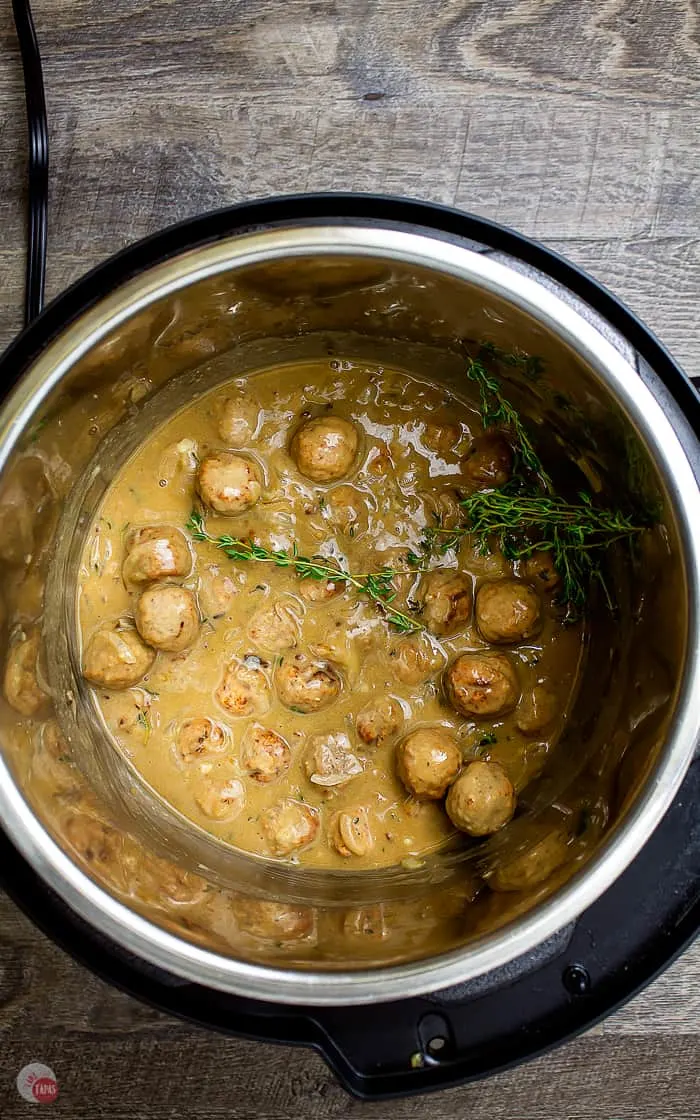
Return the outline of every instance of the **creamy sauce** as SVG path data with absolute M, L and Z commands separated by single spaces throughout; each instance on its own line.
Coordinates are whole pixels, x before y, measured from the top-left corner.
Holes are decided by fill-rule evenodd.
M 563 627 L 550 595 L 542 593 L 543 624 L 537 637 L 506 648 L 517 669 L 522 697 L 514 712 L 494 720 L 463 718 L 444 699 L 442 671 L 460 652 L 488 650 L 472 619 L 455 637 L 398 634 L 373 604 L 346 587 L 328 601 L 310 602 L 294 572 L 266 563 L 230 560 L 210 542 L 194 543 L 188 535 L 192 572 L 175 582 L 194 593 L 201 622 L 193 646 L 177 653 L 160 652 L 136 686 L 120 690 L 97 688 L 95 697 L 112 740 L 155 791 L 200 827 L 239 849 L 315 867 L 367 869 L 413 861 L 462 840 L 446 815 L 443 802 L 412 798 L 396 774 L 396 744 L 416 727 L 440 725 L 456 736 L 464 761 L 481 758 L 499 761 L 518 792 L 539 772 L 561 729 L 571 702 L 582 650 L 581 627 Z M 163 425 L 124 466 L 108 490 L 88 537 L 79 578 L 79 615 L 83 645 L 108 621 L 130 629 L 140 588 L 124 582 L 123 566 L 134 532 L 157 525 L 183 531 L 195 502 L 195 476 L 204 455 L 231 446 L 254 464 L 262 483 L 262 495 L 250 511 L 228 518 L 204 509 L 207 532 L 253 539 L 264 546 L 332 558 L 354 573 L 376 572 L 386 565 L 398 570 L 395 607 L 410 614 L 419 591 L 419 577 L 408 569 L 406 551 L 418 551 L 421 536 L 440 514 L 447 525 L 457 515 L 466 451 L 483 430 L 474 404 L 400 371 L 336 361 L 274 368 L 219 388 L 194 402 Z M 353 421 L 361 443 L 348 476 L 330 483 L 313 482 L 300 473 L 290 453 L 290 438 L 304 418 L 329 415 Z M 300 653 L 333 666 L 343 682 L 338 698 L 322 710 L 306 714 L 281 704 L 274 677 L 280 665 Z M 287 798 L 309 809 L 318 829 L 307 847 L 281 854 L 271 843 L 265 813 Z M 236 716 L 216 696 L 229 665 L 241 665 L 264 677 L 265 699 L 255 713 Z M 468 541 L 432 564 L 467 572 L 476 591 L 483 581 L 521 574 L 499 554 L 480 557 Z M 255 729 L 275 732 L 288 745 L 288 767 L 270 782 L 258 781 L 246 763 Z M 309 750 L 329 736 L 339 737 L 352 773 L 343 784 L 323 785 L 309 777 Z M 357 717 L 367 706 L 391 696 L 401 714 L 400 726 L 381 746 L 368 746 L 357 733 Z M 372 838 L 365 854 L 340 854 L 332 838 L 339 812 L 362 818 Z M 518 726 L 537 686 L 544 685 L 557 702 L 548 726 L 526 733 Z M 183 724 L 194 719 L 210 721 L 210 748 L 182 756 Z M 227 442 L 220 431 L 226 400 L 234 397 L 244 421 Z M 416 646 L 425 671 L 411 675 L 405 666 L 415 661 Z

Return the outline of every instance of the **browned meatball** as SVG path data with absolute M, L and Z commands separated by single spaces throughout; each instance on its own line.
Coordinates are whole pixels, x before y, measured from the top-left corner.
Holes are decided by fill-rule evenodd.
M 193 717 L 183 721 L 177 733 L 176 741 L 177 753 L 181 760 L 187 763 L 200 761 L 224 750 L 226 743 L 226 737 L 224 729 L 219 723 L 208 717 Z
M 462 474 L 469 485 L 476 489 L 492 489 L 504 486 L 511 477 L 513 458 L 511 447 L 503 436 L 496 433 L 487 433 L 474 440 L 462 464 Z
M 346 484 L 335 487 L 328 493 L 325 506 L 327 519 L 336 530 L 356 540 L 360 539 L 368 529 L 369 519 L 368 497 L 352 485 Z
M 75 813 L 64 823 L 63 834 L 68 842 L 80 857 L 103 874 L 109 874 L 111 878 L 120 871 L 120 862 L 123 849 L 122 838 L 117 830 L 84 813 Z
M 280 701 L 288 708 L 304 713 L 316 712 L 328 706 L 338 697 L 341 687 L 341 680 L 336 670 L 328 662 L 312 660 L 303 654 L 298 654 L 285 658 L 275 671 L 275 683 Z
M 144 643 L 136 630 L 111 628 L 97 630 L 89 640 L 83 657 L 83 676 L 92 684 L 112 689 L 123 689 L 131 687 L 139 682 L 151 667 L 155 658 L 155 651 Z
M 357 430 L 352 423 L 342 418 L 331 416 L 321 416 L 304 422 L 296 431 L 291 442 L 290 451 L 301 474 L 315 482 L 325 483 L 337 480 L 346 475 L 352 467 L 357 453 L 359 443 Z
M 316 812 L 307 805 L 289 797 L 272 806 L 263 813 L 261 822 L 263 832 L 273 853 L 282 856 L 289 855 L 309 846 L 316 837 L 319 829 L 319 821 Z
M 514 788 L 501 764 L 478 760 L 468 764 L 448 791 L 445 806 L 448 816 L 456 827 L 472 836 L 483 836 L 495 832 L 511 820 L 516 806 L 516 798 Z
M 431 632 L 440 637 L 449 637 L 464 629 L 468 624 L 471 617 L 473 597 L 472 581 L 471 577 L 458 571 L 447 569 L 437 569 L 424 576 L 418 594 L 418 599 L 422 604 L 421 619 Z
M 351 751 L 351 744 L 346 734 L 341 733 L 320 733 L 310 738 L 304 761 L 304 765 L 307 776 L 313 784 L 324 787 L 334 787 L 343 785 L 362 772 L 362 765 Z
M 557 588 L 561 582 L 561 578 L 557 570 L 551 552 L 542 550 L 535 552 L 522 562 L 521 569 L 524 578 L 536 588 L 540 590 L 549 592 Z
M 183 578 L 190 574 L 192 566 L 192 557 L 185 536 L 177 529 L 165 525 L 146 527 L 138 530 L 130 536 L 127 546 L 127 553 L 123 566 L 123 576 L 126 584 L 150 582 L 162 579 L 172 579 Z
M 205 456 L 200 465 L 196 480 L 196 490 L 205 505 L 219 514 L 231 516 L 245 512 L 255 505 L 262 493 L 262 487 L 259 469 L 253 461 L 240 455 L 227 451 L 221 451 Z
M 563 825 L 550 826 L 546 828 L 540 826 L 532 837 L 526 849 L 510 859 L 498 861 L 492 874 L 488 876 L 489 886 L 497 892 L 523 891 L 531 888 L 543 882 L 569 858 L 571 837 Z
M 447 698 L 456 711 L 465 716 L 491 719 L 506 713 L 514 708 L 519 698 L 520 688 L 514 667 L 505 655 L 492 655 L 485 653 L 465 653 L 458 656 L 446 670 L 444 681 Z
M 558 709 L 557 699 L 553 692 L 541 684 L 536 684 L 529 695 L 525 696 L 517 713 L 516 724 L 519 730 L 527 735 L 536 735 L 551 724 L 556 717 Z
M 257 938 L 278 942 L 301 939 L 313 933 L 314 925 L 314 912 L 312 908 L 291 906 L 287 904 L 242 896 L 234 896 L 231 901 L 231 906 L 240 930 Z
M 338 595 L 343 593 L 345 586 L 344 582 L 332 580 L 319 580 L 307 578 L 299 581 L 299 592 L 301 596 L 306 602 L 313 603 L 321 603 L 326 602 Z
M 148 698 L 142 690 L 134 689 L 103 693 L 100 699 L 101 707 L 107 723 L 117 736 L 128 736 L 138 731 L 145 732 L 143 711 L 148 707 L 147 702 Z
M 430 422 L 426 423 L 422 439 L 425 446 L 439 454 L 446 454 L 455 449 L 461 438 L 462 432 L 461 425 L 447 421 L 442 422 Z
M 187 906 L 201 902 L 207 890 L 207 883 L 203 878 L 160 857 L 139 850 L 135 859 L 129 861 L 129 884 L 144 901 L 152 903 L 154 899 Z
M 375 748 L 379 748 L 386 744 L 397 733 L 403 722 L 403 712 L 398 702 L 391 697 L 384 697 L 370 703 L 358 713 L 356 727 L 359 738 L 366 744 Z
M 517 579 L 503 579 L 484 583 L 478 590 L 476 598 L 476 620 L 480 634 L 486 641 L 499 644 L 514 644 L 533 638 L 541 629 L 541 601 L 539 595 L 531 586 Z
M 245 787 L 240 780 L 233 778 L 221 780 L 209 780 L 203 783 L 195 796 L 196 804 L 205 816 L 218 821 L 231 820 L 238 816 L 245 804 Z
M 242 765 L 254 780 L 260 783 L 270 783 L 288 769 L 291 759 L 291 751 L 286 741 L 274 731 L 256 724 L 248 733 L 244 742 L 241 757 Z
M 237 394 L 225 398 L 221 403 L 219 409 L 218 428 L 221 439 L 228 448 L 238 449 L 249 444 L 254 437 L 258 427 L 259 409 L 252 401 L 242 394 Z
M 255 659 L 248 659 L 242 662 L 237 660 L 230 663 L 226 669 L 221 683 L 215 693 L 216 699 L 232 716 L 263 716 L 270 708 L 270 691 L 268 681 L 261 667 L 254 663 Z
M 248 635 L 255 644 L 262 649 L 273 652 L 280 652 L 296 646 L 298 638 L 298 620 L 290 609 L 281 603 L 277 602 L 259 609 L 251 618 L 248 628 Z
M 374 841 L 366 807 L 356 807 L 337 812 L 331 819 L 328 832 L 330 843 L 340 855 L 346 858 L 353 856 L 365 856 L 373 849 Z
M 199 619 L 196 600 L 192 592 L 185 588 L 170 584 L 158 584 L 144 591 L 138 599 L 135 609 L 135 622 L 139 633 L 144 641 L 155 648 L 167 652 L 180 652 L 192 645 L 199 633 Z
M 456 778 L 461 766 L 461 753 L 453 736 L 442 727 L 425 727 L 414 731 L 406 737 L 397 749 L 397 771 L 401 780 L 410 793 L 419 799 L 434 800 L 441 798 L 452 781 Z
M 40 635 L 38 630 L 23 636 L 11 646 L 7 658 L 4 679 L 4 691 L 6 700 L 16 711 L 25 716 L 34 716 L 47 701 L 47 697 L 39 685 L 37 677 L 37 663 L 40 647 Z
M 390 655 L 390 664 L 398 679 L 404 684 L 413 685 L 423 683 L 439 671 L 444 663 L 444 657 L 425 634 L 414 634 L 401 640 L 392 651 Z

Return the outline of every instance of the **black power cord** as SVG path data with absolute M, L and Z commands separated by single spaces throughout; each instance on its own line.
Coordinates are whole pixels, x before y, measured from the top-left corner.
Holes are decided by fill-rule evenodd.
M 41 59 L 29 0 L 13 0 L 13 13 L 21 54 L 24 78 L 29 146 L 28 187 L 28 240 L 25 289 L 25 326 L 37 317 L 43 308 L 45 283 L 47 246 L 49 148 L 47 115 Z

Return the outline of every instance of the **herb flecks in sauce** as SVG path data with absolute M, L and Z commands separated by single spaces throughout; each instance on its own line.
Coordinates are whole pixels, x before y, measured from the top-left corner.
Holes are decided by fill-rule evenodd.
M 184 587 L 197 597 L 200 619 L 216 618 L 183 653 L 159 652 L 139 686 L 97 699 L 116 747 L 173 807 L 227 845 L 312 867 L 368 869 L 422 859 L 457 842 L 454 828 L 441 802 L 408 799 L 394 760 L 399 745 L 415 728 L 445 728 L 458 743 L 465 766 L 477 759 L 502 766 L 516 791 L 525 788 L 558 738 L 569 704 L 582 651 L 582 626 L 564 626 L 544 576 L 539 578 L 542 628 L 536 637 L 505 651 L 488 649 L 473 608 L 453 633 L 449 620 L 460 588 L 440 583 L 452 569 L 475 587 L 517 577 L 516 565 L 497 551 L 482 557 L 467 534 L 449 558 L 429 558 L 417 546 L 426 527 L 464 523 L 458 497 L 467 494 L 466 445 L 484 435 L 477 386 L 465 378 L 464 398 L 398 370 L 377 370 L 352 362 L 339 371 L 319 362 L 260 371 L 250 378 L 250 392 L 232 381 L 193 401 L 152 434 L 120 471 L 98 512 L 100 536 L 113 550 L 101 574 L 91 569 L 87 547 L 80 579 L 79 611 L 84 638 L 122 618 L 130 635 L 142 588 L 124 581 L 123 568 L 137 540 L 189 541 L 191 571 L 151 573 L 164 586 Z M 218 426 L 232 415 L 231 400 L 249 422 L 243 453 L 269 466 L 269 489 L 253 512 L 225 522 L 198 504 L 193 531 L 207 536 L 198 544 L 185 529 L 196 499 L 193 471 L 177 471 L 165 489 L 157 485 L 172 449 L 187 438 L 204 454 L 230 444 Z M 344 479 L 318 487 L 304 476 L 291 452 L 291 437 L 310 400 L 331 399 L 334 414 L 350 420 L 360 434 L 357 457 Z M 447 702 L 440 680 L 459 656 L 483 652 L 484 658 L 507 656 L 518 676 L 523 698 L 511 713 L 466 719 Z M 556 697 L 556 717 L 532 739 L 533 695 L 544 679 Z M 321 748 L 330 778 L 337 768 L 341 783 L 321 787 L 312 781 Z M 302 844 L 289 856 L 278 854 L 276 839 L 292 832 Z M 391 625 L 386 610 L 407 618 L 410 631 Z M 310 712 L 308 700 L 314 689 L 327 702 Z M 513 446 L 515 437 L 505 428 L 496 437 Z M 529 720 L 527 734 L 517 726 L 524 711 Z M 348 525 L 347 507 L 358 517 Z M 217 548 L 219 533 L 230 538 Z M 225 548 L 240 554 L 229 561 Z

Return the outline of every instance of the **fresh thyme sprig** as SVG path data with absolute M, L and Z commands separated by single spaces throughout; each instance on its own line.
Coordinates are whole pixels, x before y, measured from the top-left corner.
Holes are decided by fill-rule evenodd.
M 653 518 L 638 524 L 620 511 L 595 506 L 589 493 L 579 492 L 577 501 L 569 501 L 556 495 L 552 479 L 544 467 L 515 408 L 503 394 L 499 379 L 490 373 L 481 359 L 490 357 L 517 368 L 532 380 L 541 375 L 541 363 L 519 354 L 510 355 L 487 343 L 481 349 L 477 358 L 468 358 L 466 374 L 479 387 L 482 423 L 485 429 L 497 425 L 509 429 L 514 445 L 514 466 L 512 480 L 500 490 L 484 491 L 469 495 L 462 500 L 464 522 L 452 530 L 438 526 L 427 530 L 422 545 L 423 552 L 429 554 L 436 549 L 442 554 L 457 547 L 465 536 L 471 536 L 480 552 L 488 552 L 495 545 L 510 560 L 524 560 L 538 552 L 550 552 L 554 566 L 562 581 L 557 601 L 567 607 L 569 618 L 578 617 L 584 607 L 588 586 L 595 581 L 599 582 L 611 610 L 613 602 L 601 568 L 602 553 L 615 542 L 635 537 L 651 524 Z
M 336 565 L 333 561 L 321 556 L 307 557 L 298 553 L 295 544 L 291 553 L 286 550 L 271 550 L 250 539 L 242 539 L 225 534 L 217 537 L 212 536 L 207 532 L 203 516 L 193 509 L 186 527 L 194 540 L 210 542 L 232 560 L 248 562 L 270 563 L 282 568 L 291 568 L 302 580 L 309 579 L 349 585 L 376 604 L 387 621 L 399 631 L 406 633 L 422 630 L 423 626 L 418 620 L 392 607 L 397 593 L 392 580 L 397 576 L 416 573 L 414 568 L 402 570 L 385 567 L 376 572 L 358 574 L 350 572 Z
M 486 369 L 482 361 L 470 357 L 467 361 L 466 373 L 468 378 L 477 384 L 480 395 L 480 412 L 484 428 L 500 426 L 509 428 L 514 438 L 514 449 L 515 455 L 514 474 L 520 474 L 522 467 L 538 477 L 545 490 L 552 494 L 554 488 L 552 480 L 534 449 L 533 445 L 516 409 L 502 393 L 500 381 Z
M 504 350 L 491 341 L 481 342 L 479 355 L 488 355 L 503 364 L 519 370 L 529 381 L 538 381 L 543 376 L 544 366 L 542 359 L 538 356 L 525 353 L 517 350 L 511 351 Z
M 619 511 L 595 506 L 587 493 L 580 491 L 578 503 L 516 487 L 477 492 L 463 500 L 464 524 L 454 529 L 430 528 L 427 533 L 428 546 L 442 553 L 457 546 L 465 536 L 471 537 L 477 549 L 485 554 L 497 546 L 506 558 L 514 561 L 525 560 L 539 552 L 549 552 L 563 583 L 557 600 L 567 607 L 572 618 L 579 615 L 585 605 L 587 588 L 592 580 L 600 584 L 611 609 L 613 603 L 600 566 L 601 555 L 612 543 L 635 537 L 649 526 L 634 523 L 631 518 Z

